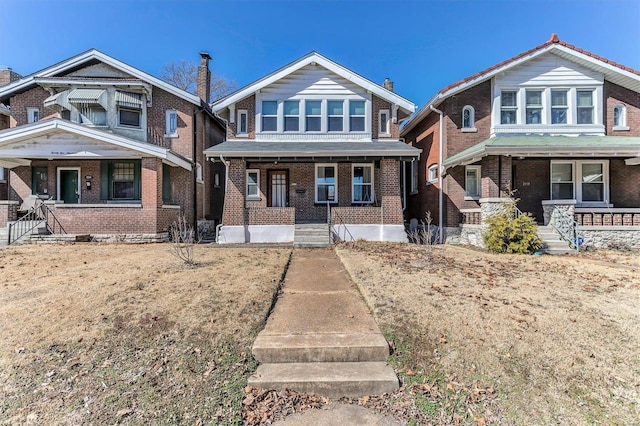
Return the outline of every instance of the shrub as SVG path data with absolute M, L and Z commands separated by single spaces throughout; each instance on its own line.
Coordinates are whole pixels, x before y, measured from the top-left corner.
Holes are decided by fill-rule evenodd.
M 524 213 L 516 215 L 517 210 L 516 205 L 517 200 L 512 200 L 504 204 L 504 209 L 486 220 L 488 227 L 483 234 L 483 240 L 486 248 L 491 252 L 502 253 L 531 254 L 542 248 L 543 244 L 537 233 L 538 229 L 535 221 L 529 213 Z

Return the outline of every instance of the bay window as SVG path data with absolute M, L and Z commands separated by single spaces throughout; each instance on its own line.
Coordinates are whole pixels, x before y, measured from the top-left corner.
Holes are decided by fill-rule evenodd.
M 373 176 L 373 169 L 372 164 L 354 164 L 352 167 L 352 203 L 372 203 L 374 199 Z
M 337 195 L 337 164 L 317 164 L 315 170 L 315 178 L 316 182 L 315 187 L 315 201 L 318 203 L 330 202 L 335 204 L 338 200 Z

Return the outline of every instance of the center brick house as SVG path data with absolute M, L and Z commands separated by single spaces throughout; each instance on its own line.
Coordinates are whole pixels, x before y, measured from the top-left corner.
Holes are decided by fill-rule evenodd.
M 294 242 L 295 225 L 301 223 L 329 223 L 334 236 L 347 240 L 356 239 L 406 241 L 403 216 L 401 171 L 407 162 L 418 158 L 420 151 L 399 141 L 399 124 L 416 110 L 414 104 L 393 92 L 393 84 L 387 79 L 383 86 L 374 83 L 315 52 L 313 52 L 212 104 L 212 110 L 227 122 L 227 141 L 205 151 L 208 158 L 228 165 L 221 231 L 217 240 L 221 243 L 267 242 Z

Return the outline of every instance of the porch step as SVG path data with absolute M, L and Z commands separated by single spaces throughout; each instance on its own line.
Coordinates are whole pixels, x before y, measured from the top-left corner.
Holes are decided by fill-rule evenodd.
M 538 226 L 538 235 L 543 241 L 543 252 L 547 254 L 554 255 L 559 255 L 571 253 L 574 251 L 569 247 L 569 242 L 563 240 L 554 228 L 550 226 Z
M 294 389 L 298 392 L 304 392 L 324 395 L 331 398 L 348 397 L 360 397 L 364 395 L 378 395 L 396 390 L 398 386 L 398 380 L 392 369 L 383 362 L 314 362 L 310 363 L 283 363 L 263 364 L 259 366 L 255 374 L 248 379 L 248 385 L 268 389 Z
M 301 248 L 314 248 L 327 247 L 332 245 L 331 235 L 327 224 L 295 224 L 294 243 L 294 247 Z

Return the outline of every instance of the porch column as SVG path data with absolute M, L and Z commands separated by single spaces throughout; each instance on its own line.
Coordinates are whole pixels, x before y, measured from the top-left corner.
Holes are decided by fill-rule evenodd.
M 228 180 L 225 196 L 222 223 L 228 226 L 243 226 L 245 223 L 245 207 L 244 209 L 246 169 L 244 161 L 239 159 L 232 159 L 227 162 L 228 172 Z
M 502 156 L 499 161 L 500 165 L 500 197 L 509 197 L 513 187 L 512 166 L 512 156 Z
M 143 208 L 156 208 L 162 206 L 162 162 L 160 159 L 152 157 L 147 157 L 142 159 L 141 166 L 142 166 L 141 175 L 141 200 Z
M 403 220 L 400 185 L 400 170 L 399 161 L 394 159 L 384 159 L 380 161 L 380 172 L 381 176 L 380 183 L 380 196 L 382 209 L 382 213 L 384 224 L 397 224 L 401 225 L 405 222 Z
M 483 159 L 481 165 L 481 184 L 482 188 L 481 193 L 484 198 L 497 198 L 500 196 L 499 189 L 499 162 L 497 156 L 488 156 Z

